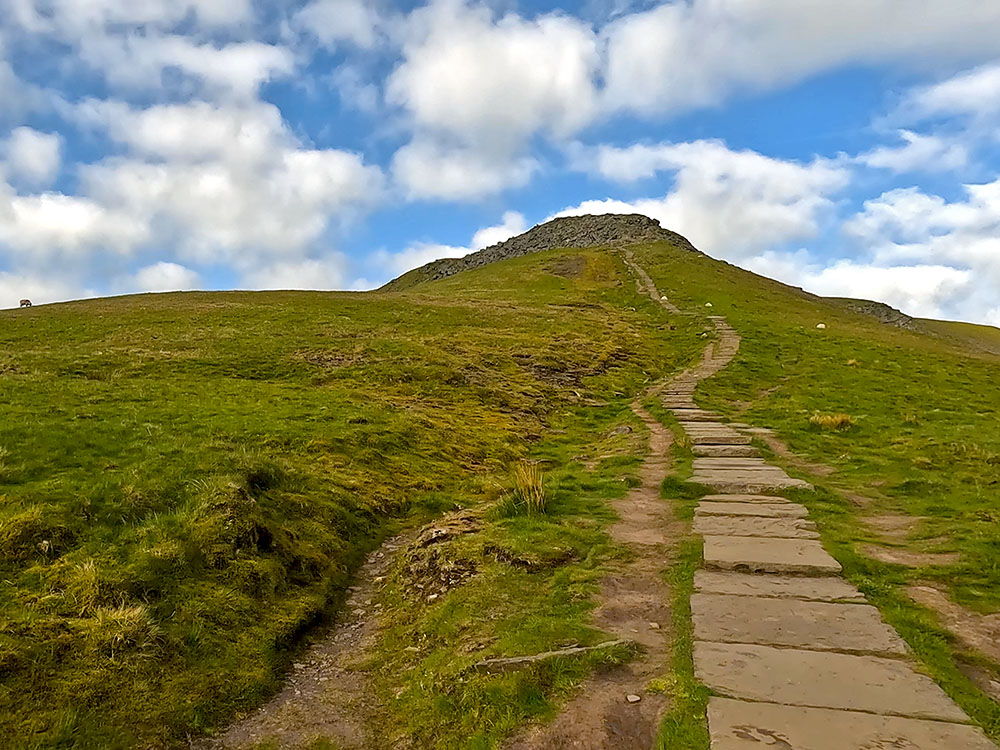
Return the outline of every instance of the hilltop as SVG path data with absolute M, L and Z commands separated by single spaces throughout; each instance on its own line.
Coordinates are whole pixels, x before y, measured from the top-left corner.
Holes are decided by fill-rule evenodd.
M 627 647 L 577 655 L 515 672 L 479 670 L 480 662 L 605 643 L 609 633 L 594 616 L 607 578 L 633 557 L 610 532 L 629 487 L 650 488 L 643 467 L 650 432 L 674 435 L 659 465 L 667 536 L 657 581 L 669 582 L 670 614 L 659 623 L 672 648 L 669 670 L 649 682 L 669 706 L 659 741 L 673 750 L 705 750 L 705 693 L 692 676 L 687 596 L 700 552 L 693 554 L 691 448 L 654 388 L 700 361 L 707 345 L 722 342 L 709 315 L 724 316 L 741 342 L 732 362 L 691 389 L 698 405 L 756 429 L 754 444 L 769 460 L 817 489 L 800 497 L 845 574 L 898 630 L 926 671 L 993 737 L 1000 735 L 1000 710 L 988 694 L 1000 677 L 1000 657 L 985 634 L 1000 609 L 1000 533 L 993 490 L 1000 485 L 1000 396 L 995 388 L 1000 332 L 990 327 L 909 319 L 872 302 L 825 299 L 714 260 L 644 216 L 559 219 L 462 260 L 432 263 L 373 293 L 245 292 L 140 295 L 0 312 L 0 734 L 16 747 L 45 748 L 187 747 L 189 738 L 220 730 L 279 690 L 310 642 L 344 619 L 373 639 L 363 661 L 322 685 L 364 685 L 358 726 L 384 746 L 496 748 L 531 722 L 549 721 L 586 679 L 639 658 Z M 365 556 L 398 531 L 383 571 L 356 597 L 349 589 Z M 520 501 L 524 466 L 539 468 L 545 508 L 529 513 Z M 674 314 L 637 288 L 638 268 L 681 312 Z M 295 724 L 309 730 L 349 724 L 310 709 Z
M 482 267 L 493 263 L 547 250 L 562 248 L 582 248 L 599 247 L 618 248 L 656 242 L 667 242 L 691 252 L 697 252 L 688 240 L 675 232 L 665 229 L 655 220 L 640 214 L 605 214 L 562 217 L 552 219 L 508 240 L 477 251 L 461 258 L 436 260 L 404 274 L 386 284 L 380 291 L 398 291 L 420 283 L 447 278 L 460 272 Z

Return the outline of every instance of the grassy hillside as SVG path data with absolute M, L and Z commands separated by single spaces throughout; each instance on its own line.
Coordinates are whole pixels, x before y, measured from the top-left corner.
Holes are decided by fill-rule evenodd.
M 426 517 L 482 498 L 532 446 L 561 445 L 570 452 L 621 413 L 642 384 L 685 363 L 702 343 L 683 323 L 673 327 L 623 279 L 619 259 L 599 251 L 555 253 L 498 265 L 407 294 L 219 293 L 148 295 L 56 305 L 0 313 L 0 734 L 19 747 L 123 747 L 168 744 L 214 724 L 271 691 L 302 629 L 332 610 L 359 555 L 393 527 L 391 519 Z

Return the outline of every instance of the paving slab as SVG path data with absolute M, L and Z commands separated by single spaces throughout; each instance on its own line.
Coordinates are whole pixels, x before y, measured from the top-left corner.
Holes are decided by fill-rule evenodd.
M 866 599 L 855 587 L 838 577 L 814 577 L 750 574 L 720 571 L 698 570 L 695 574 L 694 585 L 695 591 L 702 593 L 727 594 L 737 596 L 771 597 L 779 599 L 796 599 L 820 601 L 864 603 Z
M 786 503 L 790 502 L 785 498 L 780 496 L 774 495 L 739 493 L 734 493 L 730 494 L 716 494 L 706 495 L 701 498 L 705 501 L 765 503 Z
M 704 563 L 706 567 L 724 570 L 742 570 L 754 572 L 783 573 L 814 575 L 837 575 L 841 570 L 840 564 L 829 555 L 818 541 L 805 539 L 791 539 L 725 536 L 704 536 Z
M 731 493 L 753 492 L 760 493 L 794 488 L 811 489 L 812 485 L 807 482 L 798 479 L 766 478 L 760 478 L 730 481 L 715 477 L 703 475 L 692 475 L 690 481 L 711 486 L 715 491 Z
M 716 643 L 699 641 L 694 644 L 694 663 L 697 680 L 726 697 L 798 706 L 856 710 L 870 713 L 969 723 L 968 716 L 929 678 L 915 672 L 905 661 L 880 657 L 745 644 Z
M 779 517 L 805 518 L 809 513 L 805 507 L 798 504 L 786 502 L 769 504 L 765 503 L 729 502 L 717 502 L 701 501 L 696 508 L 696 516 L 705 515 Z
M 892 628 L 883 622 L 877 609 L 867 604 L 849 604 L 700 593 L 694 593 L 691 598 L 695 638 L 704 641 L 782 646 L 807 649 L 903 656 L 907 653 L 905 644 Z
M 720 469 L 754 469 L 758 468 L 763 469 L 775 470 L 776 468 L 766 463 L 763 458 L 759 457 L 694 457 L 693 466 L 696 471 L 701 468 Z
M 676 408 L 671 409 L 678 419 L 683 419 L 692 422 L 709 422 L 718 419 L 719 416 L 711 413 L 699 414 L 691 410 Z
M 693 445 L 749 445 L 751 442 L 751 438 L 743 435 L 727 436 L 700 435 L 690 436 Z
M 785 517 L 737 516 L 700 515 L 695 518 L 692 529 L 694 533 L 701 535 L 766 537 L 771 538 L 817 539 L 819 535 L 813 522 L 804 519 Z
M 692 449 L 695 456 L 714 457 L 750 457 L 759 455 L 759 451 L 751 445 L 738 445 L 734 446 L 718 445 L 693 445 Z
M 761 750 L 767 748 L 794 750 L 997 750 L 980 728 L 967 725 L 858 712 L 751 702 L 714 697 L 709 700 L 708 718 L 712 750 Z

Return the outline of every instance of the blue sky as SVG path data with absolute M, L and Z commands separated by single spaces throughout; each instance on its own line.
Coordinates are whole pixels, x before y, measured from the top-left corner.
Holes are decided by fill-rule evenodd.
M 819 293 L 882 299 L 911 313 L 1000 324 L 1000 4 L 971 0 L 695 0 L 662 3 L 596 0 L 580 3 L 440 0 L 404 3 L 316 0 L 295 3 L 201 0 L 0 0 L 0 307 L 99 295 L 179 289 L 266 288 L 366 289 L 436 257 L 459 255 L 505 238 L 558 214 L 636 210 L 655 217 L 712 255 Z

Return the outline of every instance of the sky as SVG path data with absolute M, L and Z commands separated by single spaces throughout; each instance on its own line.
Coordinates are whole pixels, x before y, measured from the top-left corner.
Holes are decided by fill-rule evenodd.
M 0 307 L 126 293 L 188 289 L 369 289 L 437 257 L 457 256 L 499 241 L 557 215 L 635 211 L 654 217 L 710 255 L 817 293 L 882 300 L 914 315 L 1000 324 L 1000 3 L 981 0 L 586 0 L 578 4 L 536 0 L 389 2 L 352 0 L 0 0 Z

